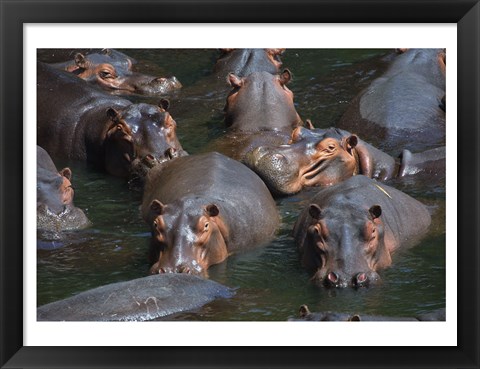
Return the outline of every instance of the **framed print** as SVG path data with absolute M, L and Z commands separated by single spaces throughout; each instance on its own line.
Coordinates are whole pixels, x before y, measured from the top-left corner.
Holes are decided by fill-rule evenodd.
M 2 2 L 1 66 L 1 275 L 0 367 L 258 368 L 375 367 L 383 368 L 478 367 L 478 172 L 479 4 L 475 2 L 304 2 L 265 1 L 256 3 L 214 2 L 117 2 L 113 13 L 109 2 Z M 41 166 L 51 156 L 61 181 L 63 213 L 75 202 L 75 215 L 52 226 L 47 216 L 54 205 L 42 206 L 38 193 L 54 183 L 39 176 Z M 321 152 L 337 152 L 341 160 L 302 164 L 275 150 L 297 149 L 296 144 Z M 402 122 L 402 130 L 368 128 L 381 106 L 408 106 L 407 111 L 378 119 L 383 123 L 392 116 Z M 351 183 L 342 198 L 354 203 L 330 214 L 330 203 L 316 193 L 339 192 L 343 183 Z M 229 64 L 233 54 L 274 71 L 246 72 Z M 273 170 L 291 171 L 297 165 L 308 174 L 284 188 L 287 173 L 274 178 Z M 420 127 L 427 104 L 445 130 Z M 364 208 L 364 221 L 354 232 L 345 225 L 357 214 L 355 208 Z M 361 247 L 354 257 L 341 254 L 354 238 Z M 76 137 L 58 134 L 67 124 L 77 124 Z M 390 258 L 390 252 L 398 246 L 419 244 Z M 37 221 L 33 215 L 33 187 L 37 183 Z M 79 230 L 57 231 L 72 219 Z M 425 70 L 405 67 L 427 59 Z M 256 243 L 268 245 L 243 252 L 236 251 Z M 411 84 L 421 92 L 414 97 L 406 92 Z M 328 183 L 315 182 L 322 171 Z M 227 47 L 253 51 L 235 53 Z M 343 169 L 324 170 L 338 163 Z M 351 167 L 351 174 L 334 182 Z M 102 142 L 94 135 L 98 125 Z M 325 240 L 338 240 L 335 248 Z M 358 325 L 346 321 L 365 320 Z M 371 106 L 374 112 L 363 118 Z

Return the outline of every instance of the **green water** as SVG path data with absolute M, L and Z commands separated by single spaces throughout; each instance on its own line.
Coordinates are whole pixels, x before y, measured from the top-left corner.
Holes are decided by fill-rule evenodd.
M 372 288 L 335 290 L 316 287 L 309 282 L 309 276 L 301 266 L 291 234 L 298 212 L 306 206 L 315 189 L 306 190 L 297 195 L 276 200 L 282 216 L 282 223 L 276 239 L 265 247 L 251 252 L 231 256 L 224 263 L 209 268 L 209 278 L 237 289 L 235 297 L 228 300 L 218 300 L 197 311 L 178 315 L 173 319 L 186 320 L 285 320 L 296 315 L 300 304 L 307 304 L 312 311 L 332 311 L 395 316 L 410 316 L 445 307 L 445 186 L 426 183 L 392 182 L 396 186 L 427 204 L 433 216 L 432 231 L 419 245 L 394 256 L 393 265 L 380 273 L 383 283 Z M 93 172 L 76 163 L 57 163 L 58 168 L 69 164 L 74 174 L 75 204 L 84 210 L 93 224 L 89 229 L 69 233 L 65 239 L 56 244 L 64 246 L 51 250 L 38 250 L 37 276 L 38 280 L 38 306 L 102 285 L 146 276 L 148 272 L 147 253 L 150 231 L 139 215 L 140 194 L 129 191 L 124 181 L 97 172 Z M 349 101 L 387 66 L 384 56 L 389 54 L 389 50 L 319 50 L 315 49 L 299 50 L 288 49 L 282 59 L 295 77 L 289 86 L 294 94 L 297 111 L 304 120 L 310 118 L 316 127 L 325 128 L 334 125 L 346 108 Z M 192 50 L 142 50 L 132 49 L 122 51 L 138 60 L 137 69 L 153 75 L 175 75 L 184 85 L 183 89 L 169 98 L 171 102 L 171 113 L 178 125 L 178 136 L 184 148 L 191 154 L 201 152 L 209 141 L 223 134 L 222 111 L 228 88 L 223 82 L 212 82 L 210 75 L 217 54 L 215 50 L 204 49 Z M 156 103 L 159 98 L 128 97 L 134 100 Z M 47 54 L 40 51 L 39 56 L 48 62 Z M 388 152 L 395 156 L 399 152 Z

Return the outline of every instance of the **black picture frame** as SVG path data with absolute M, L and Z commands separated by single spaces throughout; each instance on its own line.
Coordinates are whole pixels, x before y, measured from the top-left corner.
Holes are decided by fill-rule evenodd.
M 480 5 L 477 0 L 385 1 L 341 0 L 288 2 L 279 0 L 250 2 L 217 0 L 121 1 L 26 1 L 0 0 L 1 27 L 0 128 L 0 206 L 1 210 L 0 249 L 0 367 L 6 368 L 288 368 L 479 368 L 479 217 L 479 133 Z M 201 23 L 377 23 L 456 23 L 458 28 L 458 307 L 458 346 L 452 347 L 270 347 L 266 341 L 266 347 L 163 347 L 159 339 L 157 347 L 23 347 L 23 253 L 22 249 L 23 235 L 23 125 L 23 35 L 22 28 L 24 23 L 98 23 L 160 23 L 164 22 Z

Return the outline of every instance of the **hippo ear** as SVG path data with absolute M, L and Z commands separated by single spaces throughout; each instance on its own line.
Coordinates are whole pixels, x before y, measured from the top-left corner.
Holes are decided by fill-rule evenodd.
M 347 147 L 348 149 L 352 149 L 356 147 L 358 143 L 358 137 L 355 135 L 351 135 L 346 139 Z
M 312 218 L 316 220 L 319 220 L 321 216 L 321 208 L 316 204 L 311 204 L 309 208 L 309 213 Z
M 283 83 L 283 85 L 287 84 L 291 81 L 292 77 L 292 75 L 289 69 L 285 69 L 280 75 L 279 78 L 282 85 Z
M 347 320 L 352 321 L 361 321 L 361 317 L 357 314 L 356 314 L 352 316 Z
M 60 171 L 59 172 L 60 175 L 65 177 L 69 180 L 71 180 L 72 174 L 72 172 L 70 168 L 66 167 L 67 168 L 64 168 Z
M 269 48 L 271 49 L 266 49 L 267 52 L 272 55 L 282 55 L 285 51 L 287 49 L 283 48 Z
M 233 48 L 221 48 L 219 49 L 222 54 L 226 54 L 231 52 L 236 49 Z
M 207 214 L 211 217 L 213 217 L 218 216 L 219 212 L 219 208 L 214 204 L 209 204 L 205 209 Z
M 158 105 L 160 107 L 166 111 L 167 111 L 170 105 L 170 104 L 169 100 L 165 99 L 161 99 Z
M 160 202 L 160 201 L 156 199 L 152 201 L 150 205 L 150 209 L 154 216 L 162 215 L 164 211 L 165 207 L 165 205 Z
M 239 88 L 243 86 L 243 79 L 242 79 L 238 77 L 233 73 L 232 72 L 228 74 L 227 79 L 228 83 L 233 87 L 237 87 Z
M 311 120 L 310 119 L 306 119 L 305 123 L 305 127 L 310 130 L 316 129 L 315 128 Z
M 107 48 L 103 48 L 105 49 L 102 49 L 100 53 L 104 55 L 109 55 L 110 57 L 111 53 L 111 50 Z
M 372 178 L 373 174 L 373 159 L 371 154 L 366 145 L 362 143 L 362 142 L 357 136 L 357 143 L 355 146 L 356 153 L 358 157 L 359 174 Z
M 306 316 L 311 313 L 310 312 L 308 306 L 304 304 L 305 305 L 301 305 L 299 309 L 299 313 L 300 317 L 304 318 Z
M 382 211 L 380 205 L 373 205 L 369 210 L 369 212 L 372 217 L 372 219 L 376 219 L 380 217 L 382 213 Z
M 120 119 L 120 115 L 115 109 L 110 107 L 110 108 L 107 109 L 106 113 L 109 118 L 115 123 L 118 123 Z
M 83 54 L 79 53 L 77 53 L 74 58 L 75 63 L 77 66 L 81 68 L 86 69 L 88 68 L 88 62 L 86 58 Z

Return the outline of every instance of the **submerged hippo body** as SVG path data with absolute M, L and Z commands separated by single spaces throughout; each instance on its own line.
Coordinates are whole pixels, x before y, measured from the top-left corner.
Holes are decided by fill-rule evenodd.
M 288 142 L 292 128 L 303 124 L 295 108 L 293 100 L 293 93 L 285 86 L 291 79 L 290 71 L 286 70 L 279 75 L 273 75 L 267 72 L 254 72 L 247 77 L 241 78 L 232 74 L 229 75 L 229 82 L 233 88 L 227 98 L 225 108 L 225 123 L 228 128 L 227 132 L 208 147 L 209 151 L 218 151 L 237 160 L 241 160 L 247 152 L 261 145 L 268 144 L 283 144 Z
M 166 152 L 172 148 L 178 151 L 184 152 L 176 136 L 176 123 L 167 111 L 168 101 L 162 100 L 159 106 L 141 103 L 133 104 L 128 100 L 107 94 L 90 86 L 84 81 L 69 73 L 57 70 L 43 63 L 37 63 L 37 141 L 54 158 L 65 158 L 87 162 L 105 170 L 114 176 L 127 177 L 137 161 L 148 155 L 158 159 L 166 158 Z
M 310 205 L 302 211 L 294 227 L 294 236 L 304 267 L 313 272 L 315 281 L 328 287 L 365 286 L 379 279 L 377 271 L 390 266 L 392 262 L 391 256 L 393 252 L 402 247 L 412 246 L 426 233 L 431 221 L 430 214 L 424 205 L 402 192 L 361 175 L 357 175 L 339 184 L 322 189 L 311 201 Z
M 311 312 L 306 305 L 302 305 L 299 310 L 300 318 L 292 318 L 288 321 L 418 321 L 446 321 L 445 309 L 439 309 L 432 312 L 418 315 L 414 317 L 400 317 L 382 316 L 346 313 L 326 312 Z
M 254 72 L 260 72 L 264 71 L 273 74 L 277 74 L 280 70 L 282 64 L 280 57 L 286 49 L 263 49 L 221 49 L 222 54 L 217 61 L 214 68 L 214 74 L 220 79 L 224 79 L 230 72 L 240 77 L 245 77 Z
M 446 149 L 442 147 L 412 154 L 409 150 L 404 150 L 399 157 L 395 158 L 367 143 L 349 132 L 337 128 L 321 129 L 308 129 L 301 126 L 293 130 L 289 145 L 266 145 L 258 147 L 244 155 L 243 162 L 258 174 L 264 181 L 273 193 L 279 195 L 289 195 L 297 192 L 305 187 L 333 185 L 349 178 L 357 174 L 384 181 L 394 178 L 422 174 L 432 177 L 437 176 L 441 177 L 445 172 Z
M 82 210 L 74 206 L 73 200 L 74 196 L 74 190 L 71 183 L 72 172 L 68 167 L 58 171 L 51 158 L 45 150 L 37 145 L 37 229 L 41 232 L 51 232 L 56 233 L 64 231 L 79 229 L 87 227 L 90 223 Z
M 174 76 L 169 78 L 161 77 L 155 77 L 132 71 L 133 59 L 120 52 L 109 49 L 104 49 L 100 52 L 92 53 L 84 55 L 80 53 L 76 53 L 73 60 L 61 63 L 57 63 L 52 66 L 70 72 L 87 81 L 97 85 L 106 90 L 127 93 L 133 93 L 149 95 L 164 94 L 174 91 L 182 87 L 181 83 Z
M 177 272 L 203 274 L 210 265 L 217 264 L 226 259 L 229 254 L 258 246 L 266 243 L 273 237 L 279 224 L 279 214 L 274 201 L 265 185 L 256 174 L 242 164 L 218 153 L 209 153 L 176 158 L 152 169 L 147 177 L 141 210 L 143 219 L 150 225 L 152 234 L 151 251 L 152 273 Z
M 443 49 L 410 49 L 397 57 L 391 66 L 383 76 L 375 80 L 351 102 L 350 106 L 337 124 L 339 128 L 360 134 L 372 141 L 377 138 L 374 144 L 383 148 L 400 149 L 405 148 L 422 150 L 444 144 L 445 140 L 445 112 L 441 101 L 445 94 L 445 54 Z
M 167 317 L 173 314 L 198 308 L 217 298 L 230 298 L 234 293 L 228 288 L 213 281 L 190 275 L 171 274 L 150 276 L 130 281 L 111 284 L 80 293 L 72 297 L 44 305 L 37 308 L 37 321 L 147 321 Z

